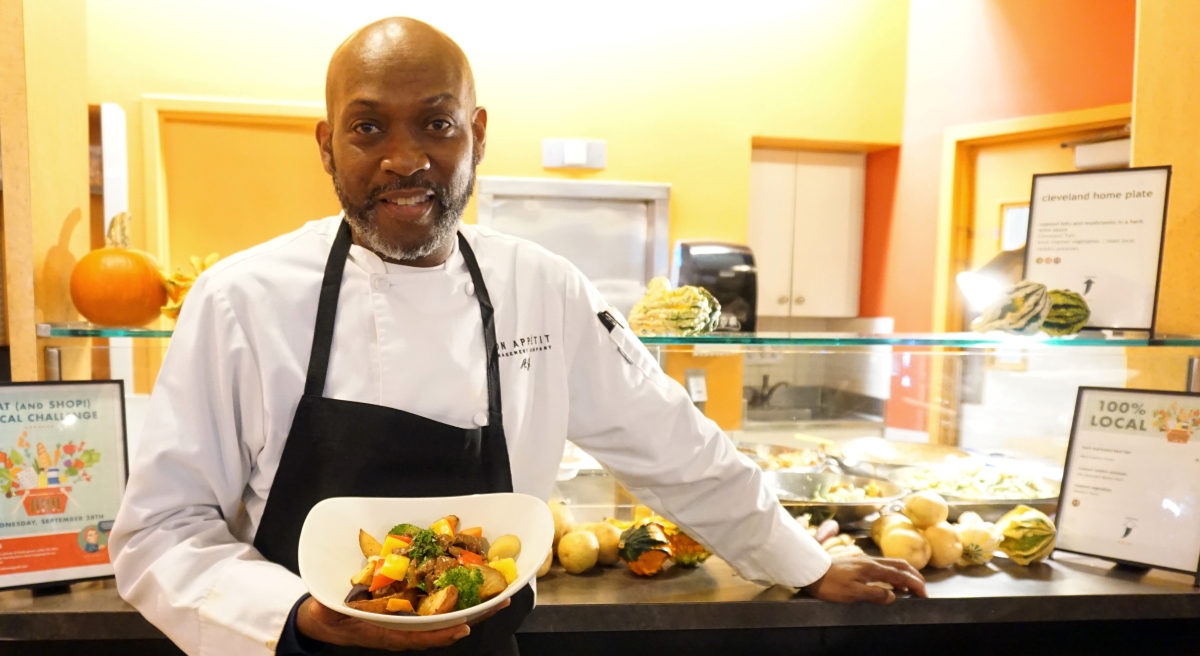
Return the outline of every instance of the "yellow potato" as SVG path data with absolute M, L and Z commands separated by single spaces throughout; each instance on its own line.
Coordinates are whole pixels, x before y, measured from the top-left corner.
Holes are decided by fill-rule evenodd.
M 924 491 L 911 495 L 906 501 L 904 513 L 917 529 L 925 529 L 947 520 L 949 512 L 948 506 L 944 498 L 934 492 Z
M 599 555 L 599 542 L 593 533 L 585 531 L 576 531 L 568 533 L 561 538 L 557 550 L 559 561 L 567 572 L 573 574 L 580 574 L 594 567 L 597 563 Z
M 565 503 L 559 501 L 550 503 L 549 507 L 552 513 L 555 528 L 554 541 L 555 549 L 563 535 L 572 531 L 575 523 L 572 513 Z
M 576 527 L 575 531 L 586 531 L 595 535 L 599 544 L 599 552 L 598 563 L 603 566 L 615 565 L 619 561 L 618 550 L 618 545 L 622 531 L 615 526 L 606 522 L 580 524 Z
M 519 537 L 509 534 L 498 537 L 491 544 L 487 556 L 489 561 L 499 560 L 505 558 L 511 558 L 516 559 L 521 550 L 521 543 Z
M 880 544 L 884 534 L 895 528 L 914 528 L 912 522 L 904 514 L 887 514 L 882 516 L 873 523 L 870 528 L 870 536 L 872 540 L 876 545 Z
M 554 554 L 553 550 L 549 553 L 548 553 L 545 560 L 539 569 L 536 574 L 536 578 L 540 578 L 546 575 L 550 571 L 553 561 Z
M 931 547 L 931 557 L 929 561 L 929 566 L 940 569 L 953 566 L 963 555 L 963 545 L 954 527 L 947 522 L 941 522 L 924 530 L 923 535 Z
M 886 558 L 894 558 L 904 560 L 918 570 L 922 569 L 928 564 L 932 554 L 931 546 L 924 536 L 915 530 L 903 528 L 895 528 L 884 535 L 881 546 L 881 550 Z

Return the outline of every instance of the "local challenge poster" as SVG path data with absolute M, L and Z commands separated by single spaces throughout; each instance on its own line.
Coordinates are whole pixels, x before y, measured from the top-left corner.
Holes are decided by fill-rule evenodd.
M 102 381 L 82 383 L 24 384 L 0 386 L 0 510 L 0 588 L 111 575 L 112 571 L 106 543 L 123 494 L 126 475 L 122 386 L 119 382 Z

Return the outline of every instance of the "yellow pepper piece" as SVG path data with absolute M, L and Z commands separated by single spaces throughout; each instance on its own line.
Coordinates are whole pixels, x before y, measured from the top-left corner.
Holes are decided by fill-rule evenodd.
M 386 556 L 393 553 L 393 549 L 398 549 L 409 544 L 397 537 L 388 534 L 384 541 L 381 550 L 381 555 Z
M 389 599 L 386 608 L 387 612 L 406 612 L 410 613 L 413 612 L 413 607 L 410 601 L 406 599 Z
M 507 584 L 512 584 L 516 579 L 518 575 L 518 571 L 515 562 L 513 558 L 503 558 L 489 563 L 489 566 L 498 571 L 504 576 Z
M 395 554 L 390 554 L 384 559 L 384 563 L 379 569 L 378 574 L 393 580 L 403 580 L 409 567 L 410 559 L 406 557 Z
M 439 535 L 443 535 L 454 536 L 454 529 L 447 519 L 440 519 L 432 525 L 430 530 Z

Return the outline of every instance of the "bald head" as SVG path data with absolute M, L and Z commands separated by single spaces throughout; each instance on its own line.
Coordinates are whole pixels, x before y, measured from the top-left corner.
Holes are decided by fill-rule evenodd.
M 442 263 L 452 250 L 454 233 L 472 191 L 476 166 L 484 155 L 487 112 L 476 105 L 473 77 L 465 54 L 447 35 L 424 23 L 406 18 L 389 18 L 366 26 L 349 37 L 335 52 L 329 64 L 326 87 L 327 119 L 318 123 L 316 135 L 325 169 L 329 173 L 357 243 L 386 258 L 420 266 L 434 266 Z
M 348 92 L 352 91 L 367 78 L 408 70 L 420 70 L 441 75 L 451 84 L 459 87 L 460 101 L 465 105 L 474 106 L 475 100 L 474 80 L 468 59 L 458 45 L 444 33 L 426 23 L 406 17 L 390 17 L 370 24 L 358 30 L 345 40 L 333 54 L 327 71 L 326 88 L 327 111 L 331 119 Z

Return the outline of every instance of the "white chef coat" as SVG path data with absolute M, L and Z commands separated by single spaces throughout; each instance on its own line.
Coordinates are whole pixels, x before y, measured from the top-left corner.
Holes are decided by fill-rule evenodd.
M 299 577 L 261 557 L 252 544 L 304 385 L 323 270 L 341 217 L 330 217 L 224 260 L 200 276 L 187 299 L 151 397 L 147 419 L 110 544 L 120 594 L 188 654 L 272 654 L 291 607 L 306 590 Z M 567 437 L 598 460 L 641 501 L 659 511 L 728 562 L 747 580 L 802 588 L 824 575 L 831 561 L 826 553 L 782 508 L 762 484 L 761 473 L 691 401 L 626 327 L 608 330 L 596 316 L 608 306 L 588 280 L 568 262 L 532 243 L 466 224 L 460 228 L 476 254 L 495 309 L 505 429 L 515 491 L 547 499 L 551 493 Z M 353 245 L 343 278 L 325 396 L 386 406 L 465 428 L 487 423 L 486 361 L 480 312 L 462 255 L 458 248 L 442 267 L 418 268 L 388 265 L 369 250 Z

